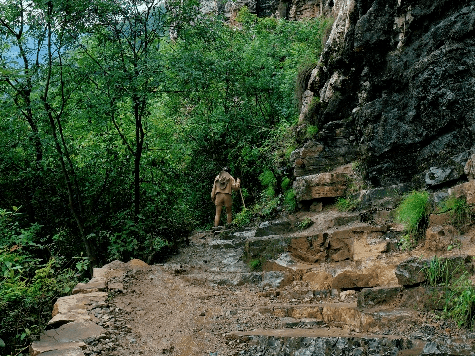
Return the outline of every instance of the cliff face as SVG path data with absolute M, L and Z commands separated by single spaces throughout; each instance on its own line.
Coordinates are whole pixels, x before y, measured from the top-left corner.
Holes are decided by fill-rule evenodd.
M 302 137 L 307 125 L 317 125 L 320 131 L 310 142 L 300 139 L 301 147 L 293 152 L 291 159 L 298 177 L 327 171 L 339 165 L 358 160 L 365 169 L 367 179 L 376 187 L 409 182 L 418 187 L 439 187 L 465 179 L 463 167 L 475 149 L 475 1 L 427 0 L 336 0 L 323 6 L 330 7 L 335 19 L 331 33 L 317 67 L 313 70 L 304 95 L 297 136 Z
M 201 8 L 204 13 L 222 14 L 226 19 L 231 20 L 235 18 L 239 9 L 245 6 L 253 13 L 257 14 L 260 17 L 268 17 L 273 16 L 279 18 L 284 18 L 292 20 L 297 20 L 305 18 L 309 18 L 318 17 L 323 15 L 328 16 L 336 16 L 338 11 L 334 4 L 333 0 L 240 0 L 224 2 L 217 0 L 201 0 L 200 3 Z

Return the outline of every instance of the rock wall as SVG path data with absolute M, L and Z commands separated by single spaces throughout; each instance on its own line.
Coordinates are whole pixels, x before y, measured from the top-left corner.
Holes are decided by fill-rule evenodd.
M 328 16 L 336 16 L 338 12 L 335 9 L 333 0 L 243 0 L 239 0 L 224 2 L 217 0 L 200 0 L 201 10 L 205 13 L 211 13 L 223 15 L 228 20 L 233 20 L 236 16 L 240 8 L 247 6 L 251 12 L 256 14 L 260 17 L 268 17 L 273 16 L 277 18 L 284 18 L 292 20 L 297 20 L 305 18 L 309 18 L 318 17 L 323 15 Z
M 365 178 L 376 187 L 408 182 L 417 187 L 439 188 L 466 180 L 464 166 L 474 150 L 475 120 L 475 1 L 463 0 L 456 2 L 445 0 L 336 0 L 332 8 L 335 21 L 318 66 L 313 70 L 304 95 L 297 136 L 301 146 L 290 156 L 297 177 L 326 172 L 340 165 L 354 161 L 360 161 L 365 172 Z M 312 140 L 303 139 L 306 125 L 317 125 L 320 131 Z

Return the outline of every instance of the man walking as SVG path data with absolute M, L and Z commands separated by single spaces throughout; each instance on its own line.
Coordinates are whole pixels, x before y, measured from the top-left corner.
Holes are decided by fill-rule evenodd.
M 215 227 L 218 227 L 220 220 L 222 208 L 223 206 L 226 207 L 227 221 L 228 224 L 232 222 L 232 190 L 236 191 L 240 189 L 240 179 L 235 180 L 229 173 L 229 167 L 224 167 L 220 173 L 215 178 L 211 194 L 211 200 L 215 203 L 216 207 L 216 212 L 214 224 Z

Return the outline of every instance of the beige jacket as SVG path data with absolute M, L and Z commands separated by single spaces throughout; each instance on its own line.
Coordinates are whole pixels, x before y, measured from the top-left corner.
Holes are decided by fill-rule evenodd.
M 213 202 L 217 193 L 231 194 L 233 190 L 236 191 L 240 188 L 240 181 L 238 178 L 237 182 L 229 173 L 225 171 L 221 171 L 219 175 L 216 176 L 211 193 L 211 198 Z

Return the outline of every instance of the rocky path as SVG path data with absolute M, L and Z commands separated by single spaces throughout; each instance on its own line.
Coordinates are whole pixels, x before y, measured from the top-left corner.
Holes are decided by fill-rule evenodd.
M 137 259 L 127 263 L 116 261 L 95 271 L 95 276 L 89 283 L 77 286 L 73 295 L 58 301 L 49 330 L 31 348 L 31 355 L 91 355 L 296 355 L 475 355 L 475 334 L 435 317 L 427 311 L 436 299 L 424 285 L 424 277 L 420 272 L 424 261 L 437 253 L 441 258 L 458 259 L 472 270 L 473 230 L 462 236 L 449 236 L 450 229 L 437 225 L 429 227 L 426 243 L 410 253 L 397 250 L 397 239 L 402 230 L 396 224 L 360 223 L 359 214 L 328 210 L 296 214 L 288 218 L 261 224 L 258 228 L 239 231 L 227 231 L 217 234 L 210 232 L 196 232 L 190 239 L 190 244 L 164 264 L 149 266 Z M 441 235 L 449 239 L 457 238 L 459 248 L 448 252 Z M 259 259 L 263 262 L 262 271 L 251 271 L 246 262 Z

